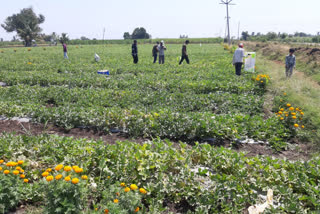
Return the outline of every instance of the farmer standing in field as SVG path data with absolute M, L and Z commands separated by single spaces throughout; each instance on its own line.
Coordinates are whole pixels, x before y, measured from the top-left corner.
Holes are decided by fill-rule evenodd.
M 164 52 L 166 49 L 166 48 L 163 43 L 163 41 L 161 41 L 159 47 L 158 46 L 159 54 L 159 64 L 164 64 L 165 57 Z
M 152 52 L 152 56 L 153 54 L 154 59 L 153 63 L 156 63 L 157 59 L 157 55 L 159 50 L 158 51 L 159 42 L 155 42 L 157 43 L 153 46 Z
M 63 45 L 64 59 L 68 59 L 67 50 L 67 46 L 64 42 L 62 45 Z
M 296 59 L 294 54 L 295 50 L 294 49 L 290 49 L 289 51 L 289 55 L 286 56 L 285 60 L 286 76 L 288 78 L 290 78 L 292 75 L 294 67 L 295 69 L 296 63 Z
M 189 64 L 189 60 L 187 52 L 187 45 L 189 44 L 189 40 L 186 40 L 182 47 L 182 55 L 181 59 L 179 63 L 180 66 L 181 64 L 185 58 L 186 61 L 188 65 Z
M 134 65 L 135 64 L 139 63 L 138 62 L 138 55 L 137 42 L 135 39 L 132 45 L 132 53 Z
M 239 48 L 235 50 L 233 57 L 233 64 L 235 67 L 235 71 L 236 75 L 240 76 L 241 75 L 241 71 L 243 63 L 243 60 L 245 56 L 245 53 L 243 48 L 243 44 L 241 42 L 238 47 Z

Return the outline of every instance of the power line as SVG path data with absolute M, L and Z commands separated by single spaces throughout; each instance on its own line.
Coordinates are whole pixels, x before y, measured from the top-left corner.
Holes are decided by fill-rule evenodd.
M 221 0 L 221 3 L 219 4 L 223 4 L 226 5 L 227 15 L 227 21 L 228 37 L 228 43 L 229 47 L 231 45 L 230 34 L 229 19 L 230 19 L 229 14 L 229 5 L 236 5 L 231 3 L 233 1 L 231 0 Z

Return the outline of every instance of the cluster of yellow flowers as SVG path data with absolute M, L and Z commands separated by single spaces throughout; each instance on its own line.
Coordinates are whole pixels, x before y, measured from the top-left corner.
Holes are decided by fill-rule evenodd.
M 287 121 L 295 123 L 292 125 L 296 128 L 300 127 L 303 128 L 304 128 L 304 125 L 302 125 L 300 126 L 297 121 L 299 120 L 302 121 L 303 119 L 304 113 L 301 108 L 297 107 L 296 108 L 294 107 L 289 103 L 288 104 L 287 102 L 286 107 L 280 108 L 281 109 L 277 112 L 276 113 L 277 117 L 279 117 L 280 121 Z
M 28 51 L 31 51 L 31 48 L 28 48 Z
M 0 172 L 3 171 L 3 174 L 8 175 L 10 175 L 10 172 L 12 172 L 12 174 L 18 176 L 22 179 L 23 179 L 24 183 L 28 183 L 29 181 L 29 180 L 25 178 L 25 171 L 21 168 L 23 167 L 17 165 L 21 165 L 25 162 L 23 160 L 19 160 L 18 162 L 9 161 L 11 162 L 4 163 L 4 160 L 0 160 Z M 4 166 L 1 166 L 2 165 Z
M 137 188 L 139 187 L 135 184 L 130 184 L 132 185 L 128 186 L 124 183 L 123 182 L 119 184 L 121 185 L 119 186 L 124 187 L 124 192 L 128 193 L 128 192 L 137 190 L 138 189 L 141 194 L 147 194 L 147 191 L 143 188 Z M 116 198 L 112 201 L 117 204 L 118 202 L 119 204 L 119 199 L 117 198 Z M 134 212 L 138 212 L 140 209 L 140 207 L 136 207 L 134 211 Z M 104 211 L 105 214 L 108 214 L 110 210 L 106 209 Z M 117 191 L 116 196 L 120 196 L 120 193 L 118 192 Z
M 61 180 L 63 177 L 65 181 L 68 182 L 71 180 L 71 183 L 76 184 L 78 184 L 80 180 L 79 178 L 81 178 L 83 180 L 88 180 L 88 176 L 86 175 L 82 175 L 81 177 L 72 175 L 72 174 L 67 175 L 63 176 L 63 172 L 59 172 L 62 170 L 67 173 L 70 172 L 74 171 L 77 174 L 79 174 L 83 172 L 83 168 L 81 168 L 77 166 L 65 166 L 61 164 L 59 164 L 53 170 L 50 168 L 46 169 L 42 174 L 42 178 L 43 176 L 46 180 L 46 181 L 50 182 L 55 179 L 56 180 Z M 50 173 L 55 174 L 55 176 L 50 174 Z M 74 178 L 71 178 L 72 177 Z
M 261 74 L 257 75 L 258 76 L 254 79 L 258 82 L 261 82 L 262 83 L 267 80 L 270 80 L 270 76 L 265 74 Z
M 3 51 L 2 49 L 0 52 L 3 53 L 5 52 Z
M 26 64 L 31 65 L 32 65 L 32 62 L 29 62 Z

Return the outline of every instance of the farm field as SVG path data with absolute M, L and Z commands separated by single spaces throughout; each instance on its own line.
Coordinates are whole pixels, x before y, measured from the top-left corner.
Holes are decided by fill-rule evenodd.
M 139 45 L 139 64 L 133 65 L 129 45 L 109 45 L 68 46 L 70 60 L 63 60 L 62 47 L 12 48 L 0 48 L 0 81 L 6 83 L 6 87 L 0 88 L 0 115 L 7 117 L 29 117 L 33 123 L 53 124 L 67 131 L 76 128 L 85 128 L 107 133 L 119 132 L 129 137 L 146 139 L 146 143 L 121 142 L 111 145 L 101 140 L 77 139 L 46 134 L 36 135 L 17 135 L 10 133 L 3 133 L 0 138 L 1 143 L 0 208 L 4 213 L 18 209 L 22 203 L 25 213 L 171 213 L 245 213 L 249 206 L 264 202 L 261 198 L 269 188 L 273 190 L 275 206 L 270 208 L 269 213 L 308 213 L 320 211 L 319 167 L 320 157 L 314 157 L 307 161 L 280 160 L 270 157 L 249 157 L 226 148 L 216 146 L 227 142 L 236 146 L 241 142 L 249 139 L 261 143 L 275 151 L 282 151 L 294 142 L 308 139 L 310 121 L 304 117 L 304 109 L 289 101 L 284 93 L 275 98 L 270 114 L 265 114 L 266 91 L 273 78 L 262 73 L 246 74 L 240 77 L 235 77 L 232 63 L 232 53 L 219 44 L 192 44 L 188 46 L 191 64 L 178 65 L 182 45 L 168 44 L 165 65 L 152 64 L 151 44 Z M 110 76 L 98 75 L 97 70 L 110 70 Z M 94 52 L 100 55 L 101 62 L 94 62 Z M 209 138 L 213 145 L 204 143 Z

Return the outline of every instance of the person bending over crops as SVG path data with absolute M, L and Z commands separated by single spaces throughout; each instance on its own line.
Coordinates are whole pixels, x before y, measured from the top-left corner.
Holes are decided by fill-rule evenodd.
M 165 57 L 164 52 L 166 49 L 166 48 L 163 43 L 163 42 L 164 41 L 160 42 L 160 44 L 158 48 L 159 52 L 159 64 L 164 64 Z
M 64 59 L 68 59 L 67 50 L 67 46 L 64 42 L 62 45 L 63 46 L 64 58 Z
M 156 63 L 157 59 L 158 50 L 159 42 L 155 42 L 157 43 L 153 46 L 152 52 L 152 56 L 153 54 L 154 59 L 153 63 Z
M 243 63 L 243 58 L 244 60 L 245 55 L 243 47 L 243 45 L 241 42 L 238 47 L 235 51 L 233 57 L 233 64 L 235 67 L 235 71 L 236 75 L 240 76 L 241 75 L 241 71 Z
M 184 60 L 185 59 L 187 63 L 188 64 L 189 64 L 189 60 L 187 50 L 187 45 L 189 44 L 189 40 L 186 40 L 182 47 L 182 55 L 181 59 L 179 63 L 180 66 L 181 64 Z
M 137 42 L 135 39 L 132 45 L 132 53 L 134 65 L 135 64 L 139 63 L 138 62 L 138 53 Z
M 285 60 L 286 76 L 288 78 L 290 78 L 292 75 L 294 67 L 295 69 L 296 63 L 296 59 L 294 54 L 295 50 L 294 49 L 290 49 L 289 51 L 289 55 L 286 56 Z

